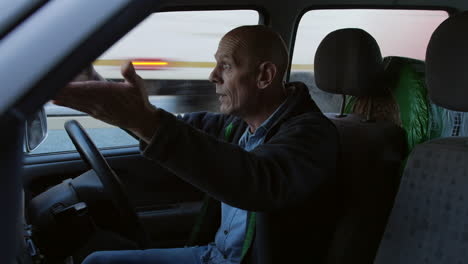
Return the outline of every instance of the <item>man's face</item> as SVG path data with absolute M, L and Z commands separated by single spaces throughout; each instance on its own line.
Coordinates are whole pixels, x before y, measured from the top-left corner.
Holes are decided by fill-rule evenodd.
M 210 75 L 210 81 L 216 84 L 216 92 L 219 97 L 220 105 L 220 110 L 222 113 L 243 116 L 249 115 L 255 105 L 257 89 L 257 85 L 255 67 L 249 64 L 248 52 L 245 50 L 245 46 L 239 45 L 239 40 L 235 37 L 225 36 L 221 41 L 215 56 L 216 62 L 216 66 Z

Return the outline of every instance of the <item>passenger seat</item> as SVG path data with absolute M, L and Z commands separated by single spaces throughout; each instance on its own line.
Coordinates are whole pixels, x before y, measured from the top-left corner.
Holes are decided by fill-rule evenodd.
M 407 145 L 405 132 L 402 128 L 388 120 L 373 120 L 372 100 L 377 97 L 381 98 L 388 94 L 382 79 L 383 68 L 380 50 L 374 38 L 361 29 L 342 29 L 333 32 L 326 36 L 317 49 L 314 66 L 317 88 L 330 93 L 343 95 L 344 99 L 341 113 L 326 113 L 327 117 L 337 126 L 340 136 L 341 154 L 339 168 L 340 180 L 343 196 L 343 209 L 330 250 L 328 263 L 372 263 L 374 258 L 388 218 L 399 182 L 402 163 L 407 153 Z M 368 103 L 365 114 L 344 114 L 344 107 L 347 94 L 360 98 L 365 98 Z
M 387 89 L 387 95 L 381 96 L 374 103 L 375 112 L 373 118 L 377 120 L 388 120 L 402 127 L 407 132 L 408 150 L 410 153 L 415 145 L 430 140 L 431 126 L 435 125 L 434 121 L 431 116 L 431 105 L 428 98 L 425 80 L 425 65 L 424 61 L 409 58 L 393 56 L 390 56 L 383 59 L 384 70 L 383 75 L 383 84 Z M 353 97 L 348 99 L 345 112 L 350 113 L 350 112 L 359 113 L 358 108 L 360 101 Z
M 384 78 L 392 97 L 388 99 L 384 98 L 374 104 L 381 104 L 380 108 L 387 110 L 384 115 L 382 110 L 374 113 L 373 118 L 379 120 L 389 120 L 403 127 L 407 134 L 408 146 L 409 153 L 416 145 L 431 139 L 453 136 L 468 136 L 468 113 L 450 110 L 437 105 L 431 102 L 428 95 L 425 75 L 425 62 L 420 60 L 410 58 L 394 56 L 384 57 L 383 63 L 384 65 Z M 345 113 L 355 112 L 356 98 L 352 97 L 347 102 Z M 397 106 L 392 109 L 398 111 L 395 113 L 391 111 L 393 104 L 392 99 L 396 102 Z M 398 119 L 393 115 L 398 114 Z
M 390 264 L 399 263 L 403 264 L 424 263 L 467 263 L 468 253 L 468 137 L 448 137 L 428 141 L 415 147 L 408 159 L 393 209 L 374 264 Z M 451 110 L 468 112 L 468 64 L 466 60 L 468 56 L 468 35 L 464 33 L 468 27 L 468 11 L 449 18 L 438 27 L 432 36 L 426 54 L 426 78 L 430 98 L 434 103 Z

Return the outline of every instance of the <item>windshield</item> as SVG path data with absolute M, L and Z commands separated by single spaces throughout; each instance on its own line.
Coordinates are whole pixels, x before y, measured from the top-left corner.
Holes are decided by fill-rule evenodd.
M 2 35 L 10 26 L 18 21 L 21 17 L 32 9 L 40 2 L 43 0 L 16 0 L 14 1 L 0 1 L 0 35 Z

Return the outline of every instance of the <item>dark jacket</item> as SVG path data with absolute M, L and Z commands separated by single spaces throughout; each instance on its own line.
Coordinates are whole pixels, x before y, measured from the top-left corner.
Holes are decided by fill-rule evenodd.
M 307 87 L 301 83 L 293 83 L 286 102 L 287 108 L 274 124 L 266 136 L 265 142 L 249 153 L 236 145 L 247 126 L 245 122 L 234 116 L 210 113 L 194 113 L 185 115 L 179 120 L 174 116 L 162 110 L 160 124 L 150 143 L 143 151 L 145 156 L 158 162 L 188 182 L 209 194 L 217 200 L 242 209 L 257 212 L 256 231 L 252 248 L 244 262 L 251 263 L 319 263 L 325 256 L 334 228 L 337 209 L 335 201 L 337 191 L 336 184 L 336 169 L 338 150 L 338 135 L 335 127 L 320 111 L 309 95 Z M 225 129 L 230 123 L 234 124 L 231 136 L 225 143 Z

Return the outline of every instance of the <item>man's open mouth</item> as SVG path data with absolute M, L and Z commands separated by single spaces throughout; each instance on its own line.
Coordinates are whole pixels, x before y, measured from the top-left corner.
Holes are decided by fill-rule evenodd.
M 218 97 L 218 99 L 221 103 L 225 100 L 226 96 L 226 94 L 217 93 Z

